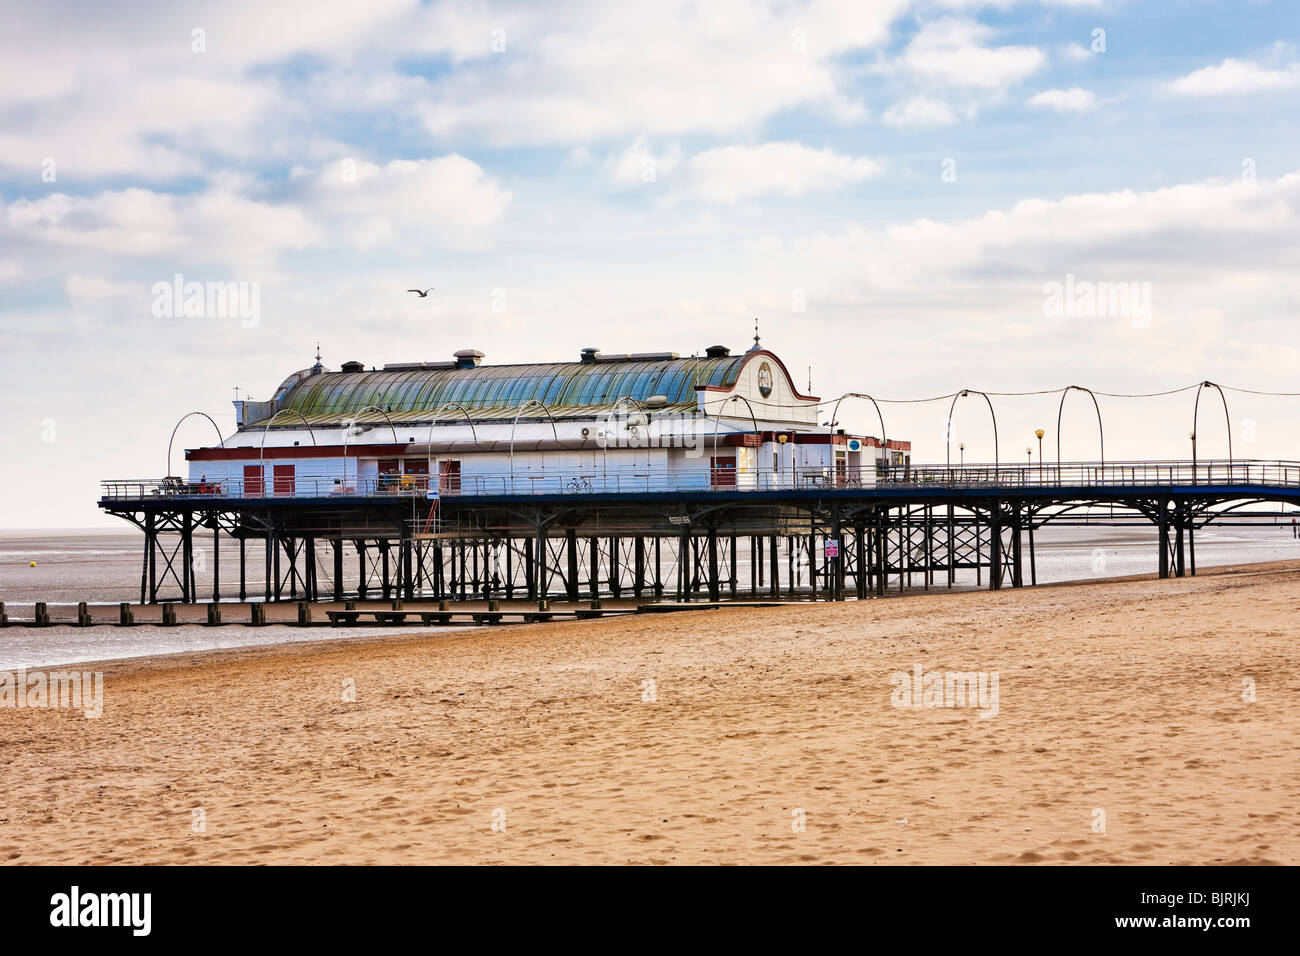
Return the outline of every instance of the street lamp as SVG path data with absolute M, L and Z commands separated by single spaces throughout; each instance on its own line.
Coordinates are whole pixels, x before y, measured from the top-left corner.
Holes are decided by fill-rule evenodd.
M 960 458 L 960 463 L 962 468 L 964 469 L 964 452 L 965 446 L 964 442 L 959 443 Z
M 1191 441 L 1192 449 L 1192 460 L 1193 472 L 1192 477 L 1193 483 L 1196 483 L 1197 467 L 1196 433 L 1193 429 L 1188 436 Z
M 1045 430 L 1041 428 L 1035 430 L 1035 432 L 1039 445 L 1039 459 L 1040 483 L 1042 478 L 1043 461 L 1042 448 L 1042 441 L 1045 434 Z
M 830 479 L 833 486 L 838 484 L 836 468 L 834 437 L 834 428 L 839 425 L 838 421 L 831 420 L 823 423 L 823 426 L 828 428 L 828 450 L 829 472 Z

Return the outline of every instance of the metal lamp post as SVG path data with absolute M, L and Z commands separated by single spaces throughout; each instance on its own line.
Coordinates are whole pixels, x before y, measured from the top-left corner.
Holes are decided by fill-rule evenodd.
M 1043 466 L 1042 443 L 1045 434 L 1045 430 L 1041 428 L 1035 430 L 1035 434 L 1038 440 L 1039 450 L 1039 474 L 1040 482 L 1041 484 L 1043 473 Z

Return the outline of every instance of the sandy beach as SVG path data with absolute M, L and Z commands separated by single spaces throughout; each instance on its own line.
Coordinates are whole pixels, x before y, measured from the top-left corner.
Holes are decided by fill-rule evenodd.
M 308 863 L 1104 863 L 1300 863 L 1300 674 L 1295 666 L 1300 562 L 1224 569 L 1181 580 L 1146 579 L 765 609 L 731 609 L 593 621 L 377 637 L 105 663 L 104 716 L 90 720 L 76 710 L 0 709 L 0 754 L 7 784 L 0 814 L 0 858 L 11 864 Z M 899 707 L 890 702 L 916 669 L 997 674 L 996 714 L 988 707 Z

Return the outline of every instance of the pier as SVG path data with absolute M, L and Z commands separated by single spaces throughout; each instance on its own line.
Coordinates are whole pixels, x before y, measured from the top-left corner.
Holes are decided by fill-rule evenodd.
M 297 476 L 290 487 L 264 482 L 179 483 L 172 479 L 104 481 L 99 506 L 143 531 L 140 603 L 240 600 L 286 601 L 405 600 L 630 600 L 654 602 L 865 599 L 916 588 L 953 588 L 959 571 L 974 572 L 977 585 L 995 589 L 1036 584 L 1035 531 L 1046 525 L 1141 526 L 1157 530 L 1152 567 L 1162 578 L 1196 573 L 1195 533 L 1208 525 L 1241 526 L 1292 519 L 1300 505 L 1300 461 L 1204 460 L 1006 465 L 921 466 L 755 473 L 749 481 L 719 485 L 715 476 L 637 474 L 626 471 L 522 477 L 517 474 L 484 474 L 455 481 L 358 479 L 341 490 L 337 479 Z M 223 535 L 238 541 L 238 565 L 223 568 L 218 545 Z M 202 574 L 195 573 L 195 548 L 211 539 L 213 559 Z M 250 572 L 250 554 L 262 557 L 256 575 Z

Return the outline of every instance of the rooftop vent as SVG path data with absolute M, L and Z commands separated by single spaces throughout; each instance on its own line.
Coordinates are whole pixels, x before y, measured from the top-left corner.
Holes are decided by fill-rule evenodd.
M 708 358 L 724 358 L 730 356 L 730 349 L 722 345 L 714 345 L 706 348 L 705 353 Z
M 462 349 L 454 353 L 454 356 L 457 368 L 474 368 L 479 366 L 484 355 L 482 352 L 472 349 Z
M 356 360 L 345 362 L 341 365 L 340 370 L 345 373 L 362 372 L 364 371 L 364 364 Z
M 601 354 L 599 348 L 589 347 L 581 349 L 580 358 L 581 363 L 595 363 L 599 358 Z

